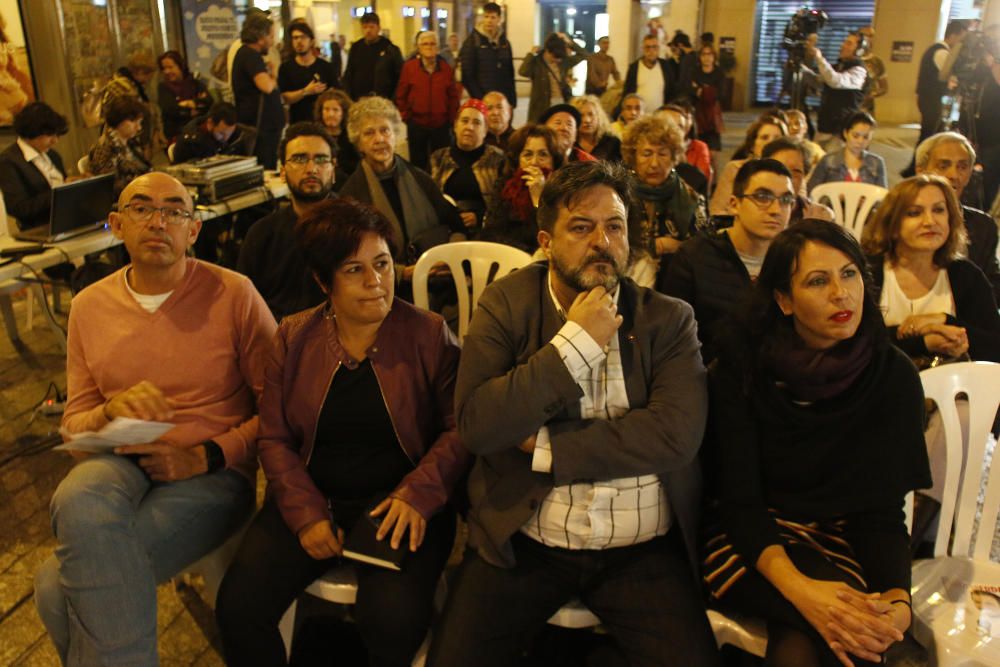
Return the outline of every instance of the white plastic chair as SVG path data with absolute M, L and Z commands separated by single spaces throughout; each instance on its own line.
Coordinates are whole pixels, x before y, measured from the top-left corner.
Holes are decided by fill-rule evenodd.
M 77 168 L 80 175 L 90 175 L 90 160 L 88 154 L 84 154 L 77 162 Z
M 459 310 L 459 339 L 464 339 L 472 313 L 483 291 L 492 278 L 499 278 L 531 262 L 531 256 L 522 250 L 502 244 L 476 241 L 468 241 L 442 244 L 425 251 L 415 265 L 413 276 L 413 293 L 415 306 L 429 308 L 428 288 L 427 284 L 430 268 L 440 262 L 447 264 L 455 281 Z M 471 275 L 471 297 L 462 277 L 466 275 L 464 263 L 469 263 Z
M 944 667 L 950 665 L 1000 665 L 1000 645 L 996 626 L 990 631 L 988 618 L 984 629 L 985 608 L 981 613 L 973 604 L 969 594 L 971 584 L 1000 585 L 1000 565 L 990 562 L 989 557 L 1000 506 L 1000 467 L 995 450 L 988 471 L 986 465 L 991 438 L 990 432 L 1000 401 L 1000 363 L 969 362 L 944 365 L 923 371 L 921 375 L 925 396 L 934 400 L 940 413 L 945 434 L 946 468 L 938 530 L 934 547 L 934 558 L 915 562 L 912 578 L 913 635 L 933 656 L 931 663 Z M 968 402 L 968 441 L 964 441 L 955 399 L 958 394 L 966 394 Z M 978 498 L 983 497 L 981 516 L 976 517 Z M 1000 618 L 993 618 L 994 627 Z
M 348 562 L 335 567 L 309 585 L 304 592 L 326 601 L 344 605 L 354 605 L 358 588 L 355 567 Z M 279 631 L 286 649 L 286 657 L 290 658 L 297 610 L 297 599 L 288 608 L 279 622 Z M 429 633 L 413 658 L 411 667 L 424 667 L 430 642 Z M 443 604 L 442 586 L 439 585 L 438 596 Z
M 170 164 L 175 164 L 174 157 L 176 142 L 169 144 L 166 151 Z
M 846 182 L 829 182 L 817 186 L 809 193 L 812 200 L 821 203 L 825 203 L 833 209 L 836 222 L 850 231 L 855 238 L 860 241 L 865 224 L 872 210 L 887 194 L 889 190 L 873 184 Z

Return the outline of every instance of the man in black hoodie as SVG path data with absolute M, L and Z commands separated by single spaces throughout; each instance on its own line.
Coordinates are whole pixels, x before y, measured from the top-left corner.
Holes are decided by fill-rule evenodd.
M 361 23 L 364 36 L 352 45 L 343 81 L 346 90 L 353 100 L 369 95 L 377 95 L 393 100 L 402 67 L 403 59 L 400 49 L 387 38 L 380 35 L 380 20 L 377 14 L 369 13 L 362 16 Z

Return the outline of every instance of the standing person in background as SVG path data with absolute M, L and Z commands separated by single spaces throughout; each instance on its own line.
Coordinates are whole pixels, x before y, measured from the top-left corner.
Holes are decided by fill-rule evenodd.
M 520 75 L 529 78 L 532 83 L 528 114 L 528 122 L 538 122 L 543 113 L 552 106 L 566 102 L 572 97 L 572 92 L 566 81 L 567 72 L 584 59 L 585 55 L 565 33 L 550 33 L 546 39 L 542 48 L 535 47 L 525 57 L 518 71 Z
M 659 57 L 659 41 L 655 35 L 647 35 L 642 42 L 642 57 L 633 62 L 629 67 L 626 76 L 624 87 L 624 96 L 634 92 L 641 97 L 646 109 L 652 110 L 670 102 L 677 92 L 677 81 L 672 72 L 667 60 Z
M 275 75 L 275 68 L 265 63 L 264 56 L 275 43 L 275 27 L 268 15 L 261 13 L 247 15 L 241 31 L 242 45 L 234 57 L 231 72 L 232 84 L 239 123 L 257 127 L 258 133 L 253 153 L 267 170 L 276 168 L 278 145 L 285 122 L 285 115 Z
M 456 71 L 456 79 L 458 78 L 459 54 L 460 43 L 457 33 L 450 33 L 447 38 L 445 48 L 441 50 L 440 56 Z
M 497 147 L 502 150 L 506 150 L 510 137 L 515 130 L 511 127 L 512 108 L 505 94 L 498 91 L 491 91 L 484 96 L 483 101 L 487 108 L 487 131 L 486 143 Z
M 158 86 L 158 102 L 161 112 L 165 137 L 169 145 L 175 141 L 185 125 L 191 120 L 206 113 L 212 104 L 212 99 L 204 83 L 192 75 L 180 53 L 176 51 L 166 51 L 157 59 L 162 79 Z
M 677 30 L 668 45 L 671 50 L 673 56 L 669 61 L 674 68 L 675 79 L 678 85 L 678 95 L 687 95 L 690 87 L 690 81 L 694 71 L 698 65 L 699 57 L 693 48 L 689 36 L 681 30 Z
M 725 78 L 724 72 L 717 66 L 718 56 L 710 44 L 700 47 L 698 54 L 698 65 L 694 67 L 690 78 L 688 91 L 695 108 L 695 123 L 698 133 L 698 139 L 706 143 L 712 151 L 721 151 L 721 134 L 724 128 L 720 98 Z
M 516 107 L 517 101 L 514 79 L 513 57 L 510 43 L 501 28 L 501 7 L 494 2 L 489 2 L 484 5 L 480 26 L 474 29 L 461 47 L 459 58 L 461 64 L 462 84 L 472 98 L 485 100 L 485 96 L 491 91 L 499 91 L 504 95 L 511 106 Z
M 952 49 L 959 45 L 969 30 L 965 20 L 953 20 L 948 23 L 943 40 L 932 45 L 921 56 L 916 90 L 917 106 L 921 115 L 921 123 L 918 144 L 936 132 L 943 121 L 941 103 L 942 97 L 949 89 L 954 87 L 948 79 L 941 80 L 940 75 Z M 912 175 L 913 164 L 910 172 L 903 175 Z
M 887 95 L 889 88 L 889 84 L 885 65 L 881 58 L 871 52 L 874 35 L 874 30 L 872 26 L 866 26 L 859 29 L 858 33 L 868 41 L 869 47 L 867 52 L 862 58 L 868 74 L 864 90 L 865 94 L 861 109 L 875 116 L 875 98 Z
M 290 35 L 294 57 L 281 64 L 278 74 L 278 84 L 282 99 L 289 107 L 289 122 L 293 123 L 312 120 L 316 96 L 330 88 L 339 87 L 339 71 L 327 61 L 316 56 L 314 46 L 315 42 L 313 30 L 305 21 L 295 20 L 290 23 L 287 30 Z
M 821 101 L 817 122 L 818 133 L 816 139 L 821 145 L 834 138 L 842 130 L 847 119 L 860 109 L 864 96 L 864 88 L 868 74 L 861 57 L 867 52 L 868 46 L 863 36 L 855 33 L 849 33 L 841 45 L 837 62 L 833 66 L 824 58 L 822 52 L 813 44 L 806 46 L 806 60 L 815 61 L 818 72 L 817 77 L 823 82 Z
M 608 36 L 597 39 L 598 51 L 587 58 L 588 64 L 588 70 L 585 90 L 586 94 L 600 97 L 607 90 L 610 78 L 613 78 L 616 83 L 622 80 L 613 57 L 608 52 L 610 42 Z
M 330 63 L 337 77 L 338 87 L 340 84 L 340 78 L 343 72 L 346 59 L 346 52 L 341 41 L 344 41 L 343 35 L 330 34 Z
M 387 38 L 381 35 L 380 19 L 376 13 L 372 12 L 362 16 L 361 21 L 363 36 L 351 46 L 347 67 L 343 79 L 344 87 L 354 101 L 362 97 L 375 94 L 388 99 L 393 99 L 403 64 L 401 50 Z
M 418 55 L 404 63 L 396 92 L 395 100 L 403 120 L 407 125 L 407 137 L 411 163 L 426 171 L 430 154 L 440 148 L 448 147 L 450 140 L 450 129 L 456 118 L 461 90 L 454 78 L 454 71 L 439 55 L 438 37 L 434 31 L 422 31 L 416 36 Z

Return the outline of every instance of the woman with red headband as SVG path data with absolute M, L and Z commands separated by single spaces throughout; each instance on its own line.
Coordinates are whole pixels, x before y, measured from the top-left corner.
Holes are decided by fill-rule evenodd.
M 430 161 L 431 177 L 444 194 L 452 198 L 459 210 L 468 235 L 472 239 L 481 227 L 485 213 L 493 203 L 494 185 L 498 179 L 504 163 L 504 155 L 498 148 L 485 144 L 487 107 L 480 99 L 470 99 L 461 106 L 454 124 L 454 138 L 451 146 L 439 149 L 432 154 Z

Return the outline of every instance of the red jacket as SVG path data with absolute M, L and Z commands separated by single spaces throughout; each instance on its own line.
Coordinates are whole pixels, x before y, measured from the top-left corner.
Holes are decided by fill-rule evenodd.
M 710 189 L 713 176 L 711 152 L 706 143 L 700 140 L 692 139 L 689 144 L 686 154 L 686 162 L 698 168 L 705 176 L 708 182 Z
M 438 56 L 436 70 L 429 74 L 423 67 L 419 57 L 414 57 L 406 61 L 403 66 L 396 91 L 396 104 L 399 109 L 404 122 L 412 122 L 423 127 L 437 128 L 454 123 L 457 115 L 461 93 L 461 86 L 455 82 L 453 68 L 442 58 Z
M 415 467 L 390 495 L 411 505 L 425 518 L 429 518 L 447 503 L 457 480 L 465 474 L 473 459 L 457 438 L 453 396 L 460 349 L 457 341 L 441 317 L 396 299 L 368 353 L 400 444 Z M 260 404 L 259 457 L 270 487 L 287 526 L 296 534 L 313 523 L 331 518 L 326 500 L 313 481 L 306 467 L 314 445 L 318 420 L 334 373 L 348 358 L 340 344 L 334 319 L 325 317 L 325 304 L 286 318 L 279 327 L 265 371 L 264 386 Z

